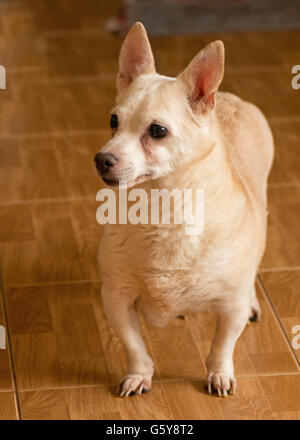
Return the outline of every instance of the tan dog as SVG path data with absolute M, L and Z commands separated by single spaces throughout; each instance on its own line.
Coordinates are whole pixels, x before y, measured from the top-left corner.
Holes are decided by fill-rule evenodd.
M 216 311 L 218 318 L 217 329 L 206 364 L 208 372 L 207 383 L 209 392 L 216 390 L 221 396 L 236 390 L 236 380 L 234 376 L 233 355 L 235 344 L 250 317 L 259 318 L 261 313 L 255 292 L 255 276 L 265 248 L 266 228 L 266 195 L 267 179 L 273 156 L 272 134 L 264 117 L 258 108 L 229 93 L 217 92 L 224 73 L 224 49 L 222 41 L 215 41 L 203 49 L 176 79 L 157 74 L 150 45 L 143 25 L 137 22 L 129 32 L 121 48 L 117 86 L 117 103 L 111 114 L 112 138 L 95 157 L 96 166 L 104 181 L 112 187 L 125 180 L 129 186 L 137 185 L 148 192 L 152 189 L 203 188 L 205 200 L 205 225 L 201 236 L 188 236 L 185 231 L 185 224 L 156 225 L 108 224 L 104 226 L 99 253 L 99 258 L 102 277 L 102 295 L 105 312 L 110 323 L 125 346 L 128 362 L 128 373 L 120 384 L 120 396 L 149 391 L 154 368 L 141 336 L 136 308 L 137 306 L 151 323 L 162 326 L 176 316 L 210 309 Z

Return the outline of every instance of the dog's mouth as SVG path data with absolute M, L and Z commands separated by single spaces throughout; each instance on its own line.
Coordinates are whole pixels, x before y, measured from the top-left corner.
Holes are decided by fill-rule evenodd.
M 139 176 L 135 179 L 131 181 L 126 181 L 126 183 L 127 187 L 131 187 L 141 183 L 148 179 L 148 178 L 152 177 L 152 173 L 145 173 Z M 109 178 L 102 177 L 102 179 L 105 183 L 107 185 L 113 187 L 119 186 L 120 184 L 121 188 L 123 185 L 122 185 L 125 181 L 114 179 L 107 179 Z
M 120 182 L 117 180 L 113 179 L 109 179 L 102 177 L 103 181 L 109 186 L 118 186 Z

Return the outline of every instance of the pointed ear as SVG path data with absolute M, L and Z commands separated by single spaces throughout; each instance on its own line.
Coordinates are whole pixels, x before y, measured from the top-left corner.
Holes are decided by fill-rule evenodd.
M 183 72 L 179 75 L 178 80 L 183 82 L 188 96 L 188 100 L 194 112 L 200 109 L 202 112 L 206 112 L 215 107 L 215 95 L 224 75 L 224 61 L 225 57 L 224 50 L 224 45 L 222 41 L 214 41 L 208 45 L 198 53 Z
M 117 90 L 120 91 L 127 87 L 138 75 L 145 73 L 155 73 L 155 68 L 153 55 L 146 31 L 142 23 L 136 22 L 129 31 L 122 45 L 119 57 L 119 71 L 117 79 Z

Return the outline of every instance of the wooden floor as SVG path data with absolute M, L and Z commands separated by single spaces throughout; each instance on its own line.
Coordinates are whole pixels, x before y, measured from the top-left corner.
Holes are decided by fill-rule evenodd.
M 157 329 L 142 322 L 144 337 L 155 362 L 156 370 L 152 393 L 123 400 L 114 396 L 114 389 L 126 369 L 121 345 L 107 325 L 102 311 L 99 293 L 100 281 L 95 255 L 101 232 L 95 218 L 96 207 L 95 196 L 100 184 L 93 169 L 92 157 L 109 136 L 108 116 L 114 97 L 114 85 L 120 39 L 103 31 L 102 24 L 118 8 L 118 1 L 73 0 L 1 0 L 0 5 L 0 64 L 7 68 L 7 90 L 0 92 L 0 228 L 1 296 L 0 324 L 7 328 L 8 348 L 0 351 L 0 419 L 245 419 L 300 419 L 300 350 L 292 350 L 292 327 L 300 322 L 300 92 L 291 88 L 291 67 L 299 62 L 300 32 L 249 33 L 153 38 L 152 43 L 159 72 L 176 75 L 203 45 L 215 38 L 223 39 L 227 52 L 227 70 L 222 88 L 258 104 L 266 114 L 272 127 L 276 143 L 276 158 L 270 180 L 268 245 L 257 281 L 257 288 L 263 310 L 263 323 L 249 325 L 237 344 L 235 361 L 238 384 L 237 396 L 224 399 L 207 395 L 204 387 L 205 369 L 204 364 L 213 332 L 214 317 L 206 314 L 183 320 L 174 320 L 166 329 Z

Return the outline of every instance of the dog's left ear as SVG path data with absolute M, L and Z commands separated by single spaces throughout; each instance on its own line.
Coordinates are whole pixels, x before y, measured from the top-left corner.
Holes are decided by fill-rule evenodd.
M 225 57 L 224 50 L 224 46 L 223 42 L 218 40 L 213 42 L 208 45 L 198 53 L 183 72 L 178 76 L 178 80 L 183 82 L 187 93 L 188 101 L 195 112 L 200 111 L 204 113 L 215 107 L 215 96 L 224 74 L 224 61 Z
M 129 31 L 122 45 L 119 57 L 119 71 L 117 79 L 117 90 L 120 91 L 124 89 L 139 75 L 147 73 L 156 73 L 153 55 L 146 31 L 142 23 L 136 22 Z

